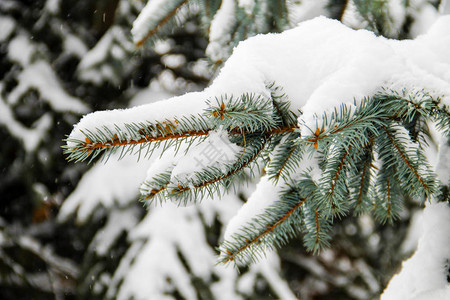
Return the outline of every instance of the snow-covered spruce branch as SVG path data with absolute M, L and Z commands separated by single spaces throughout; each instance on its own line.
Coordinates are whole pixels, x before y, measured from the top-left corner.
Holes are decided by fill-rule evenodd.
M 433 123 L 448 138 L 450 119 L 447 94 L 450 89 L 444 68 L 430 68 L 422 72 L 423 62 L 409 53 L 418 47 L 425 51 L 435 65 L 450 64 L 446 55 L 435 55 L 433 51 L 448 48 L 448 39 L 450 19 L 443 19 L 426 35 L 406 43 L 379 38 L 366 31 L 353 31 L 334 21 L 318 18 L 278 35 L 258 36 L 238 45 L 212 84 L 202 92 L 190 93 L 164 101 L 128 110 L 92 113 L 83 118 L 67 139 L 66 152 L 72 160 L 92 159 L 100 154 L 121 149 L 123 155 L 134 153 L 149 156 L 156 147 L 161 147 L 166 156 L 150 169 L 141 190 L 145 202 L 170 199 L 182 204 L 198 200 L 205 195 L 214 196 L 233 185 L 239 177 L 258 163 L 266 172 L 256 190 L 230 224 L 221 247 L 221 261 L 246 262 L 265 249 L 280 246 L 299 232 L 303 233 L 304 244 L 308 250 L 317 252 L 329 243 L 331 226 L 336 217 L 351 213 L 372 212 L 382 222 L 392 222 L 399 215 L 403 199 L 411 197 L 425 199 L 436 195 L 441 188 L 425 157 L 429 123 Z M 430 93 L 410 88 L 421 86 Z M 332 53 L 325 45 L 333 44 Z M 298 196 L 297 189 L 307 195 Z M 217 152 L 211 158 L 211 150 Z
M 252 168 L 256 163 L 257 159 L 263 150 L 267 142 L 267 137 L 257 135 L 250 139 L 247 138 L 249 145 L 244 148 L 244 152 L 240 156 L 238 160 L 231 164 L 225 164 L 219 167 L 215 166 L 209 166 L 199 171 L 194 172 L 188 177 L 181 181 L 178 177 L 175 183 L 170 180 L 172 168 L 171 166 L 164 174 L 165 183 L 161 184 L 160 178 L 153 178 L 144 182 L 141 191 L 142 196 L 141 199 L 149 206 L 156 198 L 162 202 L 167 199 L 174 199 L 178 202 L 181 198 L 185 206 L 189 202 L 194 202 L 205 197 L 206 194 L 212 197 L 221 194 L 220 189 L 222 185 L 226 190 L 241 176 L 244 170 Z
M 253 218 L 225 240 L 220 247 L 221 255 L 220 262 L 228 262 L 247 263 L 255 260 L 268 249 L 281 246 L 298 233 L 302 232 L 305 246 L 309 251 L 318 252 L 329 243 L 331 223 L 335 215 L 345 215 L 352 211 L 358 213 L 372 211 L 381 222 L 392 221 L 398 216 L 405 195 L 426 198 L 437 193 L 437 181 L 423 153 L 421 143 L 416 143 L 411 135 L 405 136 L 405 132 L 398 129 L 400 125 L 394 123 L 398 118 L 399 111 L 393 111 L 391 101 L 400 101 L 402 98 L 389 97 L 380 93 L 362 101 L 353 113 L 348 106 L 343 105 L 329 116 L 324 114 L 322 118 L 323 127 L 315 130 L 310 136 L 300 137 L 286 145 L 281 149 L 292 149 L 295 144 L 300 152 L 312 151 L 318 158 L 316 169 L 320 171 L 313 180 L 308 173 L 300 174 L 299 180 L 295 180 L 296 174 L 309 159 L 307 155 L 297 156 L 298 161 L 292 163 L 299 169 L 290 172 L 291 180 L 286 191 L 282 192 L 279 199 L 275 201 L 260 214 Z M 292 151 L 276 152 L 274 157 L 279 167 L 278 171 L 272 168 L 272 175 L 277 174 L 284 166 L 283 161 L 291 159 Z M 416 101 L 419 105 L 412 108 L 417 112 L 409 112 L 414 116 L 423 105 L 422 101 Z M 382 164 L 376 167 L 373 162 L 375 155 Z M 301 195 L 302 190 L 308 190 Z M 387 139 L 391 144 L 386 144 Z
M 291 187 L 281 194 L 280 198 L 276 204 L 268 208 L 264 214 L 256 217 L 237 233 L 233 234 L 231 238 L 223 242 L 219 248 L 221 255 L 219 259 L 221 263 L 235 262 L 239 263 L 246 262 L 244 263 L 254 262 L 264 255 L 264 250 L 280 247 L 287 243 L 291 239 L 295 237 L 302 221 L 301 210 L 308 198 L 302 198 L 299 187 Z M 305 190 L 305 184 L 302 189 Z
M 288 28 L 291 23 L 296 24 L 297 20 L 290 20 L 289 7 L 295 11 L 294 4 L 289 5 L 286 1 L 259 1 L 243 3 L 238 3 L 234 0 L 151 0 L 146 4 L 133 25 L 132 33 L 134 41 L 137 46 L 143 46 L 147 41 L 154 42 L 160 37 L 164 38 L 170 31 L 186 22 L 191 14 L 198 15 L 202 27 L 209 38 L 207 56 L 217 65 L 223 63 L 229 56 L 233 47 L 247 37 L 262 33 L 281 31 Z
M 175 117 L 159 121 L 135 120 L 126 120 L 119 125 L 112 120 L 104 119 L 108 126 L 94 120 L 92 128 L 79 125 L 77 138 L 72 135 L 68 137 L 64 152 L 68 154 L 68 160 L 83 161 L 87 159 L 91 160 L 104 152 L 111 154 L 121 148 L 121 156 L 135 152 L 141 155 L 144 151 L 146 156 L 151 155 L 154 149 L 163 145 L 163 151 L 173 145 L 179 146 L 184 142 L 193 143 L 197 138 L 204 139 L 214 130 L 224 129 L 232 136 L 242 136 L 240 141 L 236 139 L 235 143 L 245 145 L 246 136 L 250 139 L 261 134 L 276 135 L 295 130 L 296 115 L 289 111 L 288 106 L 280 103 L 275 107 L 274 103 L 281 101 L 287 102 L 279 98 L 273 97 L 266 99 L 262 96 L 254 94 L 244 94 L 237 99 L 229 98 L 225 96 L 215 100 L 215 106 L 208 101 L 208 107 L 203 114 Z M 118 114 L 123 116 L 124 114 L 119 111 L 111 115 L 112 119 Z M 272 88 L 273 84 L 267 87 Z
M 319 127 L 306 136 L 301 136 L 293 114 L 288 108 L 286 99 L 278 97 L 268 99 L 261 96 L 244 94 L 236 98 L 219 97 L 209 103 L 203 114 L 196 117 L 175 118 L 171 121 L 150 123 L 143 121 L 129 125 L 84 129 L 85 141 L 69 139 L 66 151 L 71 159 L 82 160 L 110 149 L 128 148 L 124 154 L 140 144 L 136 152 L 145 151 L 147 155 L 152 144 L 168 143 L 164 147 L 182 148 L 186 143 L 185 155 L 190 159 L 211 136 L 219 131 L 225 131 L 229 143 L 239 146 L 232 160 L 219 164 L 210 160 L 207 165 L 196 166 L 188 176 L 173 175 L 174 164 L 169 164 L 167 168 L 145 181 L 141 190 L 143 201 L 148 205 L 156 200 L 162 202 L 169 198 L 184 205 L 202 198 L 207 194 L 211 196 L 222 194 L 220 187 L 229 188 L 244 171 L 251 168 L 261 156 L 269 177 L 277 183 L 291 187 L 281 194 L 280 199 L 245 226 L 235 235 L 221 245 L 221 261 L 226 262 L 254 261 L 267 248 L 280 247 L 300 231 L 304 233 L 304 243 L 308 250 L 316 252 L 328 244 L 331 222 L 336 215 L 372 210 L 382 222 L 394 220 L 400 211 L 403 194 L 427 198 L 436 192 L 437 184 L 435 177 L 423 154 L 423 140 L 414 140 L 399 120 L 399 116 L 405 115 L 402 105 L 396 105 L 400 110 L 393 110 L 394 104 L 402 101 L 402 97 L 385 91 L 349 105 L 342 105 L 330 114 L 324 113 Z M 423 104 L 430 98 L 419 97 L 403 101 L 414 101 L 418 105 L 409 106 L 408 116 L 415 119 L 417 114 L 426 119 L 442 123 L 448 122 L 446 118 L 435 119 L 434 108 Z M 315 156 L 315 167 L 318 172 L 314 178 L 298 171 L 310 160 L 311 155 Z M 375 155 L 380 163 L 376 167 L 373 163 Z
M 180 8 L 187 4 L 188 0 L 174 0 L 168 1 L 164 0 L 160 1 L 156 0 L 157 1 L 150 1 L 148 5 L 144 7 L 138 18 L 134 21 L 132 32 L 136 46 L 142 46 L 150 37 L 155 36 L 166 28 L 171 28 L 170 23 L 173 22 Z

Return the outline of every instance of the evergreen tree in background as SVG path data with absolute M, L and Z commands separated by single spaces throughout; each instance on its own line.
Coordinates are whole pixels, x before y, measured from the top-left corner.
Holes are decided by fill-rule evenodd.
M 40 2 L 4 1 L 0 3 L 2 31 L 0 128 L 4 143 L 1 149 L 2 193 L 0 260 L 1 297 L 6 299 L 30 296 L 34 298 L 173 298 L 177 299 L 302 298 L 365 299 L 379 295 L 411 247 L 403 243 L 411 219 L 421 207 L 421 196 L 445 198 L 445 187 L 435 179 L 430 167 L 424 168 L 425 141 L 433 145 L 425 122 L 432 121 L 448 136 L 448 111 L 439 97 L 425 90 L 414 93 L 386 91 L 359 100 L 356 112 L 345 105 L 339 107 L 307 135 L 299 136 L 296 120 L 300 113 L 289 107 L 289 94 L 274 82 L 265 82 L 265 88 L 272 93 L 266 98 L 253 94 L 243 94 L 233 98 L 225 93 L 212 97 L 204 115 L 147 123 L 146 119 L 132 121 L 127 129 L 115 131 L 97 124 L 69 151 L 74 159 L 91 159 L 101 152 L 100 144 L 127 145 L 131 139 L 160 142 L 176 136 L 172 143 L 160 143 L 159 149 L 122 147 L 106 163 L 95 164 L 88 172 L 83 164 L 66 164 L 60 152 L 61 140 L 79 116 L 93 110 L 132 106 L 203 88 L 215 70 L 219 71 L 239 42 L 259 33 L 280 32 L 321 14 L 337 19 L 354 28 L 366 28 L 380 35 L 401 39 L 414 37 L 425 31 L 445 6 L 438 1 L 151 1 L 147 4 L 131 1 L 44 1 Z M 254 259 L 259 250 L 285 243 L 293 236 L 292 223 L 303 230 L 306 249 L 315 251 L 330 241 L 331 247 L 313 256 L 293 239 L 276 254 L 263 252 L 269 257 L 242 269 L 240 275 L 233 269 L 214 265 L 216 259 L 214 249 L 223 238 L 224 228 L 253 190 L 261 175 L 283 185 L 297 169 L 299 159 L 320 152 L 321 185 L 308 176 L 280 191 L 282 205 L 272 207 L 231 243 L 224 242 L 221 247 L 223 261 Z M 184 148 L 177 137 L 198 137 L 202 143 L 192 145 L 192 149 L 216 142 L 224 142 L 223 132 L 217 131 L 216 139 L 204 137 L 215 128 L 228 131 L 231 143 L 245 149 L 230 161 L 205 169 L 196 179 L 213 184 L 169 182 L 175 147 Z M 194 200 L 203 203 L 185 208 L 166 203 L 161 206 L 148 205 L 148 213 L 136 202 L 138 186 L 147 177 L 141 189 L 145 201 L 164 201 L 167 196 L 182 204 Z M 346 212 L 356 207 L 363 212 L 370 208 L 375 193 L 378 203 L 375 213 L 380 222 L 365 214 L 354 217 Z M 236 193 L 227 193 L 221 200 L 209 201 L 208 195 L 223 187 L 235 186 Z M 390 158 L 390 164 L 372 167 L 372 153 Z M 238 177 L 251 181 L 247 187 L 236 186 L 231 179 Z M 373 184 L 364 175 L 367 167 L 379 180 Z M 260 158 L 264 176 L 258 168 L 245 169 Z M 337 187 L 334 196 L 322 192 L 327 186 Z M 298 199 L 313 198 L 318 205 L 306 205 Z M 356 194 L 350 208 L 341 199 Z M 139 163 L 129 152 L 141 152 Z M 397 219 L 393 226 L 381 224 L 390 219 Z M 307 230 L 318 226 L 326 231 Z M 261 231 L 260 225 L 273 224 Z M 54 218 L 58 210 L 59 222 Z

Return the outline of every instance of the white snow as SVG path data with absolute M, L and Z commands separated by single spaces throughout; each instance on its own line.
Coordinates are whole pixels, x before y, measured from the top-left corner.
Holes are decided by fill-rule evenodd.
M 276 201 L 279 200 L 280 185 L 275 185 L 274 182 L 269 180 L 268 176 L 262 176 L 260 181 L 257 185 L 255 190 L 245 204 L 241 207 L 237 213 L 230 221 L 227 226 L 224 236 L 225 241 L 233 241 L 233 234 L 237 233 L 243 226 L 248 223 L 256 216 L 261 214 Z
M 63 89 L 56 75 L 50 65 L 46 62 L 42 60 L 38 60 L 32 64 L 26 66 L 18 77 L 19 81 L 18 85 L 10 92 L 7 99 L 9 104 L 14 104 L 18 102 L 21 96 L 31 88 L 37 89 L 39 92 L 42 100 L 47 102 L 55 111 L 66 112 L 72 112 L 80 114 L 87 113 L 90 109 L 81 100 L 70 95 Z
M 136 19 L 133 24 L 133 27 L 131 31 L 133 38 L 134 42 L 136 43 L 142 40 L 146 36 L 148 31 L 154 24 L 154 19 L 155 15 L 159 15 L 161 10 L 164 10 L 164 6 L 168 4 L 166 0 L 153 0 L 149 1 L 141 11 Z
M 439 12 L 432 4 L 425 0 L 414 0 L 410 2 L 411 8 L 409 12 L 416 21 L 411 25 L 410 34 L 413 37 L 417 37 L 418 35 L 425 34 L 437 19 Z
M 94 84 L 98 85 L 106 81 L 116 84 L 120 84 L 119 76 L 116 74 L 115 65 L 121 64 L 122 72 L 127 72 L 134 67 L 132 63 L 131 65 L 126 59 L 126 55 L 135 51 L 134 47 L 127 35 L 121 27 L 115 25 L 110 27 L 95 46 L 84 54 L 80 62 L 77 67 L 77 75 L 81 80 L 91 82 Z M 81 47 L 81 45 L 78 45 L 77 52 L 85 51 Z
M 289 300 L 293 300 L 298 299 L 291 290 L 289 286 L 286 281 L 281 278 L 279 274 L 280 274 L 279 270 L 280 266 L 280 260 L 278 256 L 274 253 L 269 253 L 263 263 L 254 265 L 256 272 L 260 272 L 267 280 L 272 289 L 273 289 L 280 299 Z
M 211 23 L 209 35 L 209 43 L 206 52 L 207 56 L 213 61 L 223 61 L 227 58 L 229 54 L 227 49 L 222 46 L 231 43 L 231 32 L 228 31 L 233 27 L 233 23 L 236 22 L 235 17 L 235 0 L 223 0 L 219 9 L 216 13 Z
M 366 28 L 368 24 L 367 23 L 361 16 L 358 11 L 357 7 L 354 0 L 349 0 L 345 9 L 342 19 L 343 24 L 355 29 L 359 29 Z
M 245 13 L 249 15 L 252 14 L 253 9 L 255 5 L 255 0 L 238 0 L 238 6 L 243 9 L 244 9 Z
M 90 49 L 88 54 L 84 56 L 78 65 L 79 70 L 87 69 L 105 60 L 110 50 L 113 39 L 113 30 L 108 30 L 102 37 L 99 41 L 94 48 Z
M 11 40 L 8 46 L 8 56 L 11 60 L 16 62 L 22 65 L 22 66 L 26 66 L 30 64 L 32 56 L 35 52 L 35 46 L 31 43 L 29 38 L 25 35 L 19 35 L 12 40 Z
M 88 50 L 86 46 L 80 38 L 75 35 L 68 32 L 66 32 L 65 35 L 64 44 L 63 42 L 64 51 L 70 54 L 72 54 L 80 58 L 81 58 L 86 54 Z
M 218 279 L 211 283 L 211 290 L 216 300 L 242 299 L 241 295 L 237 294 L 237 285 L 240 292 L 246 294 L 252 294 L 252 285 L 260 275 L 266 279 L 277 296 L 282 299 L 296 299 L 287 284 L 279 275 L 280 262 L 275 253 L 268 254 L 268 261 L 263 261 L 258 265 L 251 266 L 246 277 L 242 278 L 237 276 L 236 270 L 222 266 L 215 266 L 216 258 L 214 251 L 207 245 L 205 231 L 198 214 L 217 214 L 224 223 L 235 214 L 241 203 L 236 195 L 226 195 L 223 200 L 228 205 L 210 200 L 205 200 L 197 206 L 179 207 L 169 202 L 162 207 L 152 207 L 144 218 L 129 234 L 131 245 L 109 283 L 107 295 L 112 296 L 118 291 L 118 299 L 128 299 L 132 296 L 136 299 L 175 299 L 168 294 L 175 288 L 187 299 L 197 299 L 196 293 L 189 279 L 189 272 L 182 264 L 176 252 L 177 248 L 183 256 L 192 273 L 208 282 L 214 274 Z M 170 281 L 165 280 L 170 277 Z
M 304 0 L 300 1 L 292 0 L 287 1 L 289 23 L 291 26 L 295 26 L 299 23 L 322 15 L 326 15 L 326 7 L 328 3 L 328 0 Z
M 403 263 L 401 272 L 393 277 L 380 299 L 385 300 L 394 300 L 425 299 L 444 300 L 450 298 L 450 290 L 446 274 L 448 270 L 449 249 L 450 241 L 450 208 L 447 203 L 436 203 L 432 202 L 427 204 L 423 214 L 422 231 L 417 250 L 413 256 Z
M 445 184 L 445 183 L 450 184 L 450 146 L 446 137 L 442 137 L 439 141 L 439 148 L 438 161 L 436 165 L 436 174 L 437 174 L 440 181 Z
M 405 21 L 406 14 L 405 5 L 403 0 L 391 0 L 387 2 L 387 7 L 389 14 L 390 26 L 389 30 L 390 34 L 396 35 L 401 29 Z
M 186 63 L 186 59 L 184 55 L 178 54 L 169 54 L 161 57 L 161 60 L 163 64 L 167 67 L 172 68 L 178 68 L 185 64 Z
M 138 210 L 134 205 L 128 208 L 115 207 L 111 208 L 111 212 L 109 213 L 107 221 L 103 228 L 98 230 L 89 247 L 94 248 L 97 255 L 102 256 L 106 256 L 114 243 L 124 231 L 127 232 L 134 228 L 138 222 L 139 219 L 138 214 Z
M 60 8 L 60 0 L 47 0 L 45 4 L 45 9 L 50 12 L 54 14 L 57 14 L 59 12 Z
M 125 124 L 131 123 L 137 120 L 145 120 L 150 122 L 170 120 L 177 116 L 179 117 L 184 115 L 195 114 L 206 107 L 205 99 L 202 93 L 195 92 L 172 98 L 158 102 L 135 107 L 128 109 L 118 109 L 110 111 L 101 111 L 89 114 L 83 117 L 79 123 L 75 125 L 73 130 L 68 139 L 84 140 L 84 135 L 81 131 L 89 128 L 93 129 L 105 126 L 112 129 L 118 127 L 125 131 L 127 130 Z M 68 146 L 73 145 L 69 141 Z M 131 135 L 129 139 L 134 139 Z
M 24 147 L 27 152 L 34 152 L 41 141 L 45 138 L 45 134 L 49 131 L 52 124 L 52 119 L 51 114 L 47 113 L 43 115 L 33 124 L 32 128 L 25 127 L 22 123 L 15 119 L 13 112 L 11 111 L 11 107 L 7 105 L 4 99 L 0 96 L 0 124 L 6 127 L 9 133 L 23 143 Z M 0 95 L 3 90 L 3 85 L 4 84 L 0 83 Z
M 162 55 L 168 53 L 173 47 L 175 43 L 172 39 L 168 39 L 166 40 L 157 40 L 155 43 L 154 48 L 153 50 L 158 54 Z
M 0 32 L 0 42 L 4 42 L 11 34 L 14 30 L 16 26 L 14 19 L 8 16 L 0 16 L 0 28 L 2 28 L 2 30 Z
M 408 232 L 404 240 L 401 245 L 400 250 L 400 252 L 404 254 L 406 253 L 410 253 L 416 250 L 418 242 L 420 237 L 422 224 L 423 224 L 423 210 L 418 210 L 412 215 L 408 229 Z
M 135 157 L 131 156 L 127 156 L 120 160 L 117 159 L 117 155 L 113 155 L 107 163 L 99 162 L 87 172 L 83 176 L 74 192 L 65 200 L 59 212 L 58 219 L 62 222 L 72 215 L 76 215 L 77 222 L 81 223 L 85 223 L 95 210 L 100 205 L 106 208 L 121 207 L 125 207 L 136 200 L 140 182 L 145 178 L 145 174 L 151 161 L 143 161 L 137 162 Z
M 213 167 L 221 169 L 225 173 L 227 164 L 231 164 L 237 160 L 242 152 L 242 148 L 230 142 L 229 140 L 227 131 L 223 130 L 211 131 L 206 139 L 197 146 L 193 146 L 189 150 L 177 163 L 172 173 L 172 182 L 187 183 L 192 182 L 195 178 L 195 173 L 209 167 Z
M 450 1 L 448 0 L 442 0 L 440 5 L 439 7 L 439 11 L 443 14 L 450 14 Z

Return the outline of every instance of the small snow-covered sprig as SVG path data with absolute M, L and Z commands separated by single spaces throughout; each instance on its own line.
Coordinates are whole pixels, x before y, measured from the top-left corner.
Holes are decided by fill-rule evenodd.
M 92 128 L 79 129 L 85 139 L 71 138 L 66 139 L 66 146 L 63 147 L 64 153 L 68 154 L 68 161 L 83 161 L 89 159 L 91 161 L 100 154 L 107 153 L 111 154 L 121 148 L 121 158 L 125 155 L 138 153 L 140 155 L 150 156 L 154 150 L 162 145 L 163 151 L 169 147 L 187 140 L 191 141 L 197 138 L 205 137 L 211 129 L 211 126 L 206 118 L 199 116 L 185 116 L 168 120 L 152 122 L 144 121 L 125 123 L 121 126 L 116 125 L 108 126 L 105 125 Z

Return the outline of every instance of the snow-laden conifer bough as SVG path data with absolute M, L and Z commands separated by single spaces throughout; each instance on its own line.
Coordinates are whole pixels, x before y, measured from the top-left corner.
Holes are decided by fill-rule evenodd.
M 151 166 L 141 187 L 142 200 L 146 205 L 169 199 L 183 205 L 196 201 L 207 195 L 217 197 L 259 167 L 265 172 L 251 197 L 230 223 L 220 247 L 220 262 L 250 263 L 269 249 L 281 246 L 300 233 L 308 250 L 316 252 L 329 244 L 329 232 L 335 219 L 347 214 L 373 212 L 380 222 L 394 221 L 401 210 L 404 195 L 424 199 L 444 197 L 443 188 L 448 182 L 438 178 L 423 153 L 429 138 L 428 124 L 433 124 L 444 140 L 450 136 L 450 55 L 450 17 L 441 17 L 427 33 L 413 40 L 396 41 L 377 36 L 366 30 L 354 31 L 335 21 L 319 17 L 279 34 L 258 35 L 240 43 L 210 86 L 201 92 L 190 93 L 163 101 L 130 109 L 97 112 L 84 116 L 67 139 L 65 151 L 70 161 L 92 160 L 100 155 L 107 159 L 112 152 L 120 151 L 120 156 L 135 154 L 141 159 L 152 155 L 154 148 L 174 148 L 176 153 L 171 160 L 159 160 Z

